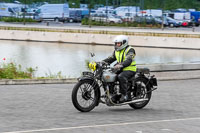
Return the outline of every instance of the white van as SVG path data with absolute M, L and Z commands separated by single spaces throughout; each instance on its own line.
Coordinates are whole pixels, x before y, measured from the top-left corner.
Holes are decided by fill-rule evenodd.
M 121 17 L 124 18 L 136 16 L 139 12 L 140 11 L 140 7 L 134 6 L 120 6 L 122 7 L 118 7 L 115 9 L 116 15 Z
M 0 3 L 0 17 L 18 17 L 16 16 L 20 13 L 18 12 L 21 12 L 21 8 L 24 6 L 22 4 L 10 3 Z
M 69 17 L 69 7 L 68 3 L 64 3 L 66 4 L 47 4 L 43 5 L 40 7 L 38 9 L 37 13 L 39 13 L 38 16 L 41 21 L 44 20 L 53 20 L 57 22 L 60 21 L 68 21 Z
M 174 12 L 174 19 L 179 20 L 190 20 L 191 19 L 191 15 L 190 12 Z

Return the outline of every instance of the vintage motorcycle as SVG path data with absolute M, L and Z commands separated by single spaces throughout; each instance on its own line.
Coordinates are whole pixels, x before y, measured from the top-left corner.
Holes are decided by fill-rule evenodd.
M 137 71 L 135 76 L 128 80 L 128 89 L 127 93 L 129 97 L 130 100 L 127 101 L 122 103 L 121 104 L 119 100 L 121 96 L 119 92 L 119 83 L 117 79 L 117 75 L 115 69 L 114 69 L 107 64 L 106 63 L 98 62 L 92 62 L 89 64 L 89 68 L 93 70 L 93 72 L 82 72 L 82 75 L 78 80 L 72 91 L 72 96 L 71 96 L 74 107 L 78 110 L 82 112 L 88 112 L 92 110 L 101 103 L 105 104 L 109 106 L 116 106 L 127 105 L 127 104 L 131 107 L 135 109 L 140 109 L 146 106 L 149 102 L 151 98 L 152 92 L 153 91 L 157 89 L 157 80 L 154 75 L 150 75 L 150 70 L 147 68 L 137 68 Z

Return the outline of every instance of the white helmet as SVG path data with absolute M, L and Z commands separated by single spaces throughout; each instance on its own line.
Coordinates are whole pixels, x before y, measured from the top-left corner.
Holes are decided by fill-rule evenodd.
M 115 37 L 113 41 L 115 43 L 115 50 L 118 51 L 122 50 L 123 49 L 127 46 L 128 46 L 128 37 L 124 35 L 119 35 Z M 121 46 L 120 47 L 116 46 L 116 45 L 119 41 L 121 44 Z

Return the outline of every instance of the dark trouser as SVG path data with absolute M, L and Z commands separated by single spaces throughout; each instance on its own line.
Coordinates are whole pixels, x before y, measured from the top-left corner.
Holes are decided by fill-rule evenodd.
M 133 78 L 131 77 L 135 76 L 135 73 L 137 72 L 131 71 L 122 71 L 118 76 L 119 83 L 120 87 L 120 93 L 126 95 L 128 87 L 127 88 L 128 79 Z

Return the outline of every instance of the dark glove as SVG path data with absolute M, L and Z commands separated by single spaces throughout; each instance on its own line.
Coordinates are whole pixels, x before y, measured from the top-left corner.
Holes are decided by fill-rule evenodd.
M 119 64 L 115 65 L 114 68 L 115 70 L 119 70 L 124 67 L 122 66 L 124 65 Z

